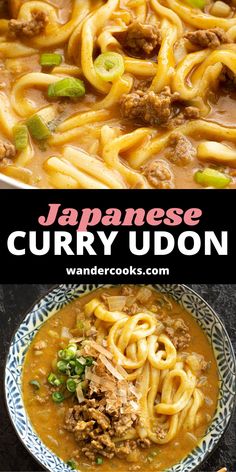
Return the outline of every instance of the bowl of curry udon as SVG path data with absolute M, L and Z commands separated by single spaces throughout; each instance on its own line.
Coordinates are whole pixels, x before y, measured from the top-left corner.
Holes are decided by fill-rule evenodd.
M 151 285 L 147 286 L 129 285 L 60 285 L 39 301 L 21 323 L 12 340 L 6 364 L 5 383 L 6 399 L 10 417 L 21 440 L 32 455 L 50 472 L 75 469 L 81 472 L 101 470 L 106 472 L 119 471 L 149 471 L 189 472 L 195 469 L 212 451 L 226 429 L 233 411 L 235 396 L 235 360 L 232 345 L 223 324 L 215 313 L 202 298 L 184 285 Z
M 27 185 L 42 188 L 130 189 L 135 188 L 236 188 L 236 122 L 235 101 L 236 25 L 235 2 L 207 0 L 56 0 L 9 0 L 0 4 L 0 67 L 1 71 L 0 94 L 0 178 L 6 186 L 5 175 Z

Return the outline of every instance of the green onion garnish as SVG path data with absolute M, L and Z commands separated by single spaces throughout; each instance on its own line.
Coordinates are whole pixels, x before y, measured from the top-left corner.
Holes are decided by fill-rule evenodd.
M 95 461 L 97 465 L 99 465 L 103 464 L 103 458 L 101 457 L 97 457 Z
M 76 463 L 73 459 L 69 459 L 71 460 L 68 460 L 66 464 L 72 469 L 75 470 L 77 466 L 76 467 Z
M 69 344 L 67 348 L 63 350 L 60 350 L 58 354 L 60 358 L 66 361 L 68 361 L 74 359 L 76 354 L 77 348 L 76 344 Z
M 86 362 L 86 366 L 91 366 L 93 363 L 93 358 L 90 356 L 86 356 L 88 357 L 85 357 Z
M 39 390 L 40 388 L 40 383 L 36 380 L 32 380 L 28 383 L 31 385 L 32 385 L 35 390 Z
M 85 369 L 85 365 L 80 364 L 78 361 L 76 361 L 76 365 L 74 369 L 75 373 L 75 374 L 80 376 L 84 373 Z
M 72 78 L 66 78 L 53 83 L 48 86 L 48 97 L 80 97 L 85 95 L 85 87 L 83 81 L 79 79 L 70 77 Z
M 47 67 L 56 66 L 60 65 L 62 61 L 62 57 L 60 54 L 54 53 L 42 53 L 40 57 L 40 62 L 41 66 Z
M 77 387 L 77 383 L 72 379 L 69 378 L 66 383 L 67 390 L 72 393 L 74 393 L 75 392 Z
M 111 52 L 106 52 L 101 54 L 95 59 L 94 63 L 94 67 L 96 72 L 100 79 L 104 80 L 104 81 L 108 82 L 112 81 L 120 76 L 124 73 L 124 62 L 123 57 L 119 53 Z
M 13 128 L 13 138 L 15 147 L 17 151 L 22 151 L 27 147 L 28 143 L 28 130 L 26 125 L 22 124 L 16 124 Z
M 61 372 L 66 372 L 66 371 L 68 367 L 68 362 L 61 360 L 62 361 L 58 361 L 57 364 L 57 369 Z
M 202 171 L 197 171 L 194 176 L 195 181 L 199 184 L 205 187 L 226 188 L 231 181 L 231 178 L 223 173 L 214 169 L 210 168 L 206 168 Z
M 187 0 L 190 5 L 195 8 L 198 8 L 202 10 L 205 6 L 206 5 L 206 1 L 204 0 Z
M 57 386 L 61 385 L 61 381 L 60 380 L 54 373 L 50 373 L 48 377 L 48 381 L 51 385 L 56 386 Z
M 63 402 L 65 398 L 64 399 L 64 395 L 60 392 L 53 392 L 52 395 L 52 399 L 55 403 L 59 403 Z
M 39 140 L 43 140 L 48 138 L 51 134 L 51 133 L 47 125 L 43 119 L 40 115 L 36 114 L 37 115 L 34 115 L 26 121 L 26 124 L 31 135 L 34 139 Z

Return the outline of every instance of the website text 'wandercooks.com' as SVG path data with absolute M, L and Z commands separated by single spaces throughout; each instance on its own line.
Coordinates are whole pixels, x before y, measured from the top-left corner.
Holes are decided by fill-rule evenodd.
M 153 267 L 155 268 L 146 267 L 148 268 L 135 267 L 131 265 L 128 267 L 99 267 L 95 265 L 92 267 L 66 267 L 66 275 L 95 275 L 93 276 L 100 275 L 123 275 L 127 276 L 132 275 L 141 275 L 139 276 L 148 275 L 169 275 L 170 273 L 169 268 L 161 268 Z

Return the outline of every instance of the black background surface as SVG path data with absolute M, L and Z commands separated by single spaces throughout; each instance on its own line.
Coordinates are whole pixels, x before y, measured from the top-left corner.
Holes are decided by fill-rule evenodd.
M 43 296 L 53 285 L 0 285 L 0 365 L 1 371 L 0 376 L 3 380 L 5 358 L 12 334 L 26 313 L 39 297 Z M 3 386 L 1 381 L 0 388 L 0 471 L 17 471 L 26 472 L 43 470 L 28 453 L 18 439 L 11 424 L 5 407 Z M 236 351 L 236 285 L 188 285 L 204 297 L 216 311 L 224 322 Z M 230 426 L 224 437 L 217 448 L 206 462 L 199 468 L 197 472 L 215 472 L 223 466 L 227 466 L 229 472 L 236 472 L 236 413 Z
M 169 267 L 170 271 L 169 276 L 154 276 L 157 283 L 217 283 L 236 283 L 236 271 L 229 271 L 231 261 L 236 259 L 236 229 L 234 213 L 235 190 L 187 190 L 171 190 L 167 192 L 163 190 L 133 190 L 129 192 L 121 190 L 97 190 L 69 191 L 45 190 L 39 194 L 39 190 L 32 190 L 29 195 L 28 190 L 1 190 L 1 201 L 7 203 L 1 206 L 0 253 L 0 260 L 5 269 L 0 272 L 0 283 L 83 283 L 83 276 L 70 276 L 66 274 L 65 267 L 92 267 L 96 265 L 100 267 L 125 267 L 129 266 L 162 268 Z M 61 203 L 63 208 L 67 207 L 76 209 L 81 213 L 81 209 L 98 207 L 103 212 L 108 208 L 118 208 L 122 210 L 129 208 L 143 208 L 147 211 L 152 208 L 180 208 L 184 210 L 191 208 L 200 208 L 203 214 L 198 225 L 189 227 L 184 224 L 177 226 L 151 226 L 145 225 L 141 227 L 120 227 L 119 234 L 114 242 L 112 256 L 103 256 L 102 247 L 98 240 L 95 249 L 98 255 L 71 256 L 65 255 L 55 256 L 53 250 L 44 256 L 33 256 L 29 251 L 23 256 L 14 256 L 7 251 L 7 238 L 12 231 L 37 231 L 39 236 L 42 231 L 70 231 L 74 238 L 76 231 L 76 227 L 60 226 L 56 223 L 52 226 L 40 226 L 38 222 L 39 215 L 47 216 L 49 203 Z M 134 256 L 129 251 L 127 234 L 129 230 L 135 230 L 140 233 L 146 229 L 152 233 L 159 230 L 171 232 L 176 240 L 181 232 L 192 230 L 198 233 L 203 242 L 204 231 L 214 231 L 219 239 L 221 231 L 229 231 L 229 250 L 227 256 L 218 256 L 214 250 L 212 256 L 204 256 L 203 247 L 198 254 L 191 256 L 183 256 L 177 249 L 167 256 L 154 256 L 152 251 L 143 256 Z M 153 276 L 133 276 L 132 279 L 128 276 L 112 276 L 113 283 L 130 283 L 152 283 Z M 110 275 L 86 276 L 87 283 L 109 283 L 111 279 Z M 88 229 L 92 232 L 105 230 L 101 224 Z M 105 229 L 108 233 L 119 228 L 110 226 Z M 22 244 L 18 240 L 18 247 Z

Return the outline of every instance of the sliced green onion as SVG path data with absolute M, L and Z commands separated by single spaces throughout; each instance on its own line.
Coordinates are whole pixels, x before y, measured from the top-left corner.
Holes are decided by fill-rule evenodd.
M 76 374 L 77 375 L 81 376 L 84 373 L 85 369 L 85 365 L 80 364 L 77 360 L 76 365 L 74 369 Z
M 103 464 L 103 458 L 101 457 L 97 457 L 95 461 L 97 465 L 99 465 Z
M 123 58 L 120 54 L 113 52 L 106 52 L 101 54 L 95 59 L 94 64 L 95 70 L 100 79 L 104 80 L 106 82 L 112 81 L 120 76 L 124 73 L 124 62 Z
M 16 124 L 13 128 L 13 137 L 14 143 L 16 150 L 21 151 L 22 151 L 27 147 L 28 143 L 28 130 L 26 125 L 24 124 Z
M 61 381 L 60 380 L 54 373 L 50 373 L 48 377 L 48 381 L 51 385 L 56 386 L 57 386 L 61 385 Z
M 231 181 L 231 178 L 223 173 L 214 169 L 210 168 L 206 168 L 202 171 L 197 171 L 194 176 L 195 181 L 199 184 L 205 187 L 208 187 L 223 188 L 227 187 Z
M 70 361 L 70 360 L 74 359 L 76 354 L 77 348 L 76 344 L 71 344 L 66 349 L 58 351 L 58 356 L 62 359 L 66 361 Z
M 72 379 L 68 379 L 66 383 L 67 390 L 72 393 L 76 391 L 77 385 L 77 383 Z
M 59 403 L 63 402 L 65 398 L 64 399 L 64 395 L 60 392 L 53 392 L 52 395 L 52 399 L 55 403 Z
M 32 380 L 28 383 L 33 386 L 35 390 L 39 390 L 40 388 L 40 383 L 36 380 Z
M 75 470 L 77 466 L 75 461 L 73 459 L 69 459 L 71 460 L 68 460 L 66 464 L 68 465 L 66 466 L 68 466 L 73 470 Z
M 48 96 L 51 97 L 80 97 L 85 95 L 85 87 L 83 81 L 79 79 L 70 77 L 72 78 L 66 78 L 53 83 L 48 86 Z
M 51 134 L 51 133 L 47 125 L 43 119 L 40 115 L 36 114 L 37 115 L 34 115 L 26 121 L 26 124 L 31 135 L 34 139 L 39 140 L 43 140 L 48 138 Z
M 62 61 L 62 57 L 60 54 L 54 53 L 42 53 L 40 57 L 40 62 L 41 66 L 49 67 L 52 66 L 56 66 L 60 65 Z
M 205 6 L 206 5 L 206 1 L 204 0 L 187 0 L 190 5 L 195 8 L 198 8 L 202 10 Z
M 68 367 L 68 362 L 66 362 L 62 360 L 60 361 L 58 361 L 57 364 L 57 369 L 61 372 L 66 372 L 66 371 Z
M 88 356 L 85 358 L 86 362 L 86 366 L 91 366 L 93 363 L 93 358 L 90 356 Z

